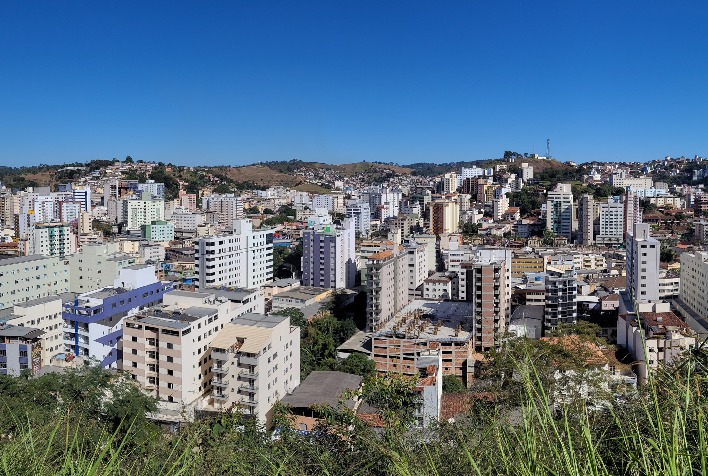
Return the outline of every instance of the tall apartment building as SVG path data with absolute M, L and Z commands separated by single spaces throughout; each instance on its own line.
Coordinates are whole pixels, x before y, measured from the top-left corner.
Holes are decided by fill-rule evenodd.
M 533 179 L 533 166 L 531 166 L 527 163 L 522 163 L 521 166 L 521 177 L 524 183 L 528 182 L 529 180 Z
M 621 200 L 620 196 L 608 197 L 606 202 L 599 203 L 599 229 L 596 238 L 597 244 L 606 246 L 619 245 L 623 243 L 624 239 L 624 213 L 625 207 Z
M 704 319 L 708 314 L 708 252 L 702 251 L 696 251 L 694 252 L 685 252 L 681 254 L 680 286 L 679 297 L 679 302 L 683 307 L 687 306 L 694 315 L 704 322 L 699 323 L 701 327 L 705 327 Z
M 141 192 L 140 197 L 123 201 L 123 220 L 126 225 L 127 230 L 132 231 L 139 231 L 142 225 L 151 224 L 153 221 L 164 220 L 164 200 L 158 199 L 153 199 L 149 192 Z
M 137 190 L 141 192 L 146 192 L 150 194 L 153 199 L 164 200 L 165 196 L 165 187 L 164 183 L 159 183 L 152 180 L 148 180 L 144 183 L 137 183 Z
M 573 268 L 565 270 L 558 270 L 548 267 L 545 280 L 545 296 L 546 302 L 544 312 L 544 328 L 548 330 L 554 329 L 560 324 L 575 324 L 577 321 L 577 295 L 576 272 Z
M 595 225 L 598 213 L 598 208 L 592 195 L 587 194 L 583 194 L 579 201 L 578 208 L 578 222 L 577 243 L 584 245 L 593 245 L 595 242 Z
M 121 268 L 133 265 L 136 261 L 134 257 L 118 251 L 118 243 L 85 244 L 77 253 L 67 257 L 69 269 L 69 291 L 75 293 L 83 293 L 111 285 L 118 276 Z
M 35 255 L 0 259 L 0 310 L 16 304 L 50 296 L 58 295 L 69 291 L 69 270 L 61 258 Z
M 30 242 L 29 250 L 29 254 L 48 256 L 56 256 L 62 258 L 76 252 L 76 238 L 68 224 L 62 223 L 42 223 L 34 225 L 33 238 Z
M 610 174 L 609 183 L 614 187 L 619 187 L 623 188 L 630 187 L 634 189 L 649 189 L 654 187 L 653 180 L 651 177 L 631 177 L 626 174 L 626 172 L 621 172 L 617 173 Z
M 49 364 L 52 357 L 64 351 L 63 338 L 62 303 L 62 299 L 57 296 L 49 296 L 16 304 L 12 307 L 0 311 L 0 328 L 10 326 L 36 329 L 42 333 L 38 335 L 40 346 L 34 349 L 39 351 L 40 367 Z
M 354 220 L 355 232 L 365 236 L 367 236 L 371 228 L 371 211 L 368 203 L 360 202 L 349 202 L 346 207 L 346 217 Z
M 546 206 L 546 228 L 552 231 L 555 235 L 565 237 L 571 240 L 574 227 L 575 218 L 574 215 L 573 196 L 570 184 L 557 184 L 555 189 L 548 192 Z
M 630 188 L 626 192 L 624 196 L 624 237 L 634 229 L 634 225 L 642 222 L 641 197 L 635 193 Z
M 450 173 L 445 173 L 442 179 L 442 188 L 441 192 L 445 194 L 455 193 L 457 190 L 457 175 L 454 171 Z
M 658 284 L 660 257 L 660 242 L 650 235 L 650 224 L 636 223 L 632 231 L 626 235 L 626 289 L 634 301 L 645 302 L 657 301 L 659 297 L 659 288 Z
M 211 290 L 204 292 L 172 291 L 164 295 L 162 305 L 152 307 L 125 319 L 123 331 L 123 357 L 121 369 L 131 374 L 136 381 L 153 396 L 160 400 L 161 408 L 180 414 L 185 406 L 194 409 L 194 405 L 200 405 L 204 397 L 209 397 L 213 388 L 211 383 L 213 378 L 210 345 L 219 332 L 233 319 L 263 307 L 263 293 L 238 292 Z
M 81 211 L 91 213 L 91 190 L 89 186 L 82 186 L 80 187 L 74 188 L 71 190 L 73 201 L 80 203 L 81 207 Z
M 142 237 L 149 241 L 160 242 L 168 242 L 174 240 L 174 234 L 175 226 L 172 222 L 168 222 L 163 220 L 158 220 L 141 226 L 141 231 Z
M 410 241 L 404 246 L 408 257 L 408 295 L 412 298 L 421 296 L 421 287 L 424 281 L 428 276 L 428 257 L 427 248 L 431 245 L 424 243 L 417 243 L 414 241 Z
M 62 316 L 64 320 L 63 333 L 64 350 L 77 356 L 95 360 L 102 368 L 120 368 L 124 319 L 135 314 L 144 308 L 162 302 L 163 296 L 172 290 L 171 283 L 158 281 L 155 277 L 155 270 L 153 265 L 133 265 L 121 269 L 113 285 L 78 295 L 75 300 L 64 304 Z
M 463 263 L 460 275 L 460 289 L 464 288 L 466 300 L 471 301 L 472 311 L 472 346 L 475 352 L 485 352 L 499 347 L 503 335 L 506 329 L 507 310 L 506 291 L 506 263 L 502 261 L 494 261 L 492 262 L 469 262 Z
M 459 203 L 455 200 L 439 199 L 432 202 L 429 209 L 429 221 L 432 234 L 439 235 L 446 233 L 456 233 L 459 229 L 460 214 L 459 213 Z
M 509 208 L 509 200 L 505 193 L 500 196 L 501 197 L 496 198 L 492 201 L 493 209 L 493 218 L 496 222 L 502 220 L 502 217 L 506 212 Z
M 202 198 L 202 207 L 204 210 L 217 213 L 219 224 L 225 229 L 229 231 L 234 230 L 235 223 L 244 219 L 243 204 L 242 197 L 231 194 L 224 194 L 222 195 L 214 194 Z
M 222 286 L 244 288 L 254 288 L 271 281 L 273 277 L 273 230 L 253 230 L 253 226 L 250 220 L 237 220 L 233 222 L 234 234 L 218 235 L 199 239 L 195 244 L 195 273 L 198 277 L 196 286 L 200 289 Z
M 211 368 L 212 374 L 210 395 L 213 407 L 220 410 L 236 410 L 254 417 L 261 423 L 266 425 L 270 422 L 271 411 L 275 403 L 293 391 L 300 383 L 300 328 L 291 325 L 289 317 L 277 315 L 267 315 L 251 313 L 236 318 L 219 330 L 211 344 Z
M 367 329 L 371 331 L 378 330 L 394 317 L 408 302 L 408 256 L 400 246 L 394 244 L 391 249 L 372 254 L 367 258 L 367 273 L 366 277 L 367 299 Z
M 328 225 L 322 225 L 313 230 L 303 230 L 303 254 L 301 260 L 301 266 L 302 274 L 301 281 L 304 286 L 338 289 L 346 288 L 351 289 L 355 286 L 356 270 L 355 235 L 354 219 L 345 219 L 342 226 Z
M 402 198 L 402 191 L 398 189 L 391 189 L 379 187 L 371 187 L 369 191 L 369 204 L 372 214 L 376 216 L 377 219 L 384 220 L 390 217 L 394 217 L 398 215 L 400 202 Z

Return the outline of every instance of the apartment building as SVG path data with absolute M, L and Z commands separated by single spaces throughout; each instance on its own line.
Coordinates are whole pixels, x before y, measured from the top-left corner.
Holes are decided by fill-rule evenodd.
M 680 287 L 679 296 L 680 304 L 684 307 L 688 307 L 694 315 L 700 319 L 708 316 L 708 252 L 702 251 L 694 251 L 681 253 Z M 703 321 L 699 327 L 705 327 Z
M 459 231 L 459 224 L 460 218 L 459 209 L 459 205 L 456 200 L 448 199 L 437 199 L 430 204 L 429 211 L 429 222 L 432 235 L 439 235 L 447 233 L 455 233 Z
M 623 172 L 614 173 L 610 175 L 609 180 L 610 186 L 623 188 L 630 187 L 634 189 L 649 189 L 654 187 L 653 180 L 651 177 L 630 177 L 627 173 L 622 171 Z
M 351 289 L 355 286 L 356 270 L 355 235 L 354 220 L 345 219 L 342 226 L 328 225 L 321 225 L 312 230 L 303 230 L 303 249 L 301 261 L 302 274 L 301 279 L 303 285 L 325 288 L 340 289 L 344 288 Z
M 626 240 L 627 234 L 632 232 L 635 224 L 642 222 L 642 218 L 641 197 L 629 188 L 624 195 L 624 235 Z
M 112 285 L 119 274 L 120 269 L 136 264 L 136 258 L 119 251 L 118 243 L 86 244 L 76 253 L 66 258 L 69 268 L 69 291 L 75 293 L 83 293 Z
M 624 238 L 624 219 L 625 205 L 621 200 L 620 196 L 608 197 L 607 202 L 600 202 L 598 205 L 599 213 L 598 224 L 598 232 L 595 240 L 598 245 L 607 246 L 622 245 Z
M 48 365 L 53 356 L 64 351 L 63 339 L 62 300 L 57 296 L 49 296 L 16 304 L 0 311 L 0 327 L 22 327 L 28 329 L 36 329 L 42 333 L 36 335 L 40 344 L 40 366 Z
M 121 269 L 112 286 L 108 286 L 79 295 L 72 301 L 64 303 L 62 315 L 63 320 L 63 347 L 65 352 L 96 361 L 103 368 L 119 368 L 123 335 L 124 319 L 133 315 L 145 308 L 162 302 L 164 295 L 172 290 L 172 284 L 168 282 L 161 282 L 156 279 L 154 265 L 133 265 Z
M 547 195 L 546 208 L 546 227 L 556 235 L 566 237 L 569 241 L 572 237 L 572 234 L 575 228 L 575 214 L 572 189 L 570 184 L 557 184 L 554 190 L 549 191 Z
M 175 231 L 175 226 L 173 223 L 162 220 L 152 221 L 150 224 L 142 225 L 141 232 L 142 237 L 149 241 L 158 242 L 169 242 L 174 240 Z
M 354 224 L 355 232 L 366 237 L 371 229 L 371 212 L 369 203 L 354 201 L 350 201 L 346 206 L 346 217 L 354 220 Z
M 43 359 L 41 356 L 44 352 L 43 348 L 44 340 L 43 338 L 44 332 L 38 329 L 21 326 L 0 326 L 0 375 L 5 375 L 20 376 L 24 372 L 28 372 L 32 375 L 37 375 L 43 364 Z
M 462 271 L 459 276 L 460 298 L 471 302 L 472 328 L 472 347 L 475 352 L 485 352 L 499 347 L 501 336 L 505 333 L 507 316 L 506 274 L 506 265 L 504 261 L 478 261 L 462 263 Z
M 34 225 L 33 238 L 30 243 L 30 254 L 49 256 L 56 256 L 62 258 L 76 252 L 76 238 L 68 224 L 62 223 L 39 223 Z
M 577 296 L 576 273 L 573 268 L 565 270 L 548 267 L 545 279 L 545 295 L 544 328 L 547 330 L 555 329 L 559 324 L 575 324 L 577 321 Z
M 218 334 L 232 319 L 251 312 L 255 309 L 263 309 L 263 293 L 239 292 L 216 290 L 205 292 L 172 291 L 164 294 L 163 303 L 126 318 L 123 331 L 123 358 L 121 368 L 132 375 L 141 386 L 160 401 L 161 411 L 179 415 L 186 409 L 191 412 L 196 406 L 202 406 L 202 400 L 211 394 L 213 377 L 210 344 Z
M 256 314 L 251 313 L 236 318 L 219 330 L 211 344 L 210 359 L 212 376 L 210 397 L 212 406 L 220 410 L 239 411 L 255 418 L 265 426 L 270 423 L 271 411 L 275 403 L 293 391 L 300 383 L 300 328 L 290 324 L 290 318 L 285 316 Z
M 244 288 L 255 288 L 273 280 L 273 230 L 254 230 L 250 220 L 237 220 L 233 222 L 234 233 L 225 235 L 218 235 L 199 239 L 195 244 L 195 273 L 197 277 L 197 288 L 202 289 L 222 286 Z
M 148 180 L 144 183 L 137 183 L 137 190 L 141 192 L 146 192 L 150 194 L 152 198 L 164 200 L 165 196 L 165 187 L 164 183 L 159 183 L 152 180 Z
M 650 235 L 650 224 L 637 223 L 626 237 L 626 287 L 633 300 L 644 302 L 658 301 L 659 297 L 659 289 L 658 284 L 660 257 L 660 242 Z
M 0 310 L 17 304 L 45 297 L 58 295 L 69 291 L 69 268 L 64 265 L 65 261 L 57 257 L 50 257 L 38 255 L 29 256 L 0 258 Z
M 525 276 L 528 273 L 543 273 L 546 269 L 546 261 L 545 257 L 536 255 L 526 254 L 514 254 L 511 259 L 511 276 L 517 278 Z
M 408 303 L 408 263 L 407 254 L 401 246 L 393 245 L 391 249 L 372 254 L 367 259 L 366 287 L 367 291 L 367 329 L 373 331 L 377 330 L 394 317 L 398 311 Z
M 578 228 L 576 241 L 580 244 L 590 246 L 595 243 L 595 225 L 598 218 L 598 208 L 593 196 L 588 194 L 583 194 L 579 200 L 578 209 Z
M 405 246 L 405 251 L 408 257 L 408 293 L 411 298 L 416 297 L 420 297 L 422 292 L 421 287 L 424 281 L 428 276 L 428 248 L 429 244 L 423 243 L 417 243 L 414 241 L 409 241 Z
M 123 201 L 123 221 L 126 225 L 126 229 L 130 231 L 140 231 L 142 226 L 157 221 L 164 220 L 164 200 L 160 199 L 153 199 L 149 192 L 141 192 L 138 198 L 131 198 Z

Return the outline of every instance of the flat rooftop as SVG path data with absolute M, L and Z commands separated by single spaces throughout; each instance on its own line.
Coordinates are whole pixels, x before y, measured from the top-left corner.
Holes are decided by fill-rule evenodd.
M 273 299 L 282 299 L 286 298 L 306 301 L 322 294 L 332 292 L 332 289 L 326 288 L 311 287 L 305 286 L 300 286 L 300 287 L 275 295 Z
M 405 306 L 393 319 L 386 323 L 384 328 L 373 334 L 378 337 L 391 337 L 396 336 L 400 337 L 433 341 L 439 340 L 444 341 L 452 340 L 467 341 L 471 338 L 472 327 L 472 307 L 470 302 L 460 301 L 443 301 L 435 302 L 420 300 L 414 300 Z
M 231 322 L 235 324 L 239 324 L 247 326 L 254 326 L 270 328 L 275 327 L 289 317 L 275 314 L 268 315 L 256 313 L 248 313 L 231 320 Z
M 49 257 L 41 255 L 30 255 L 26 256 L 0 258 L 0 266 L 11 265 L 16 264 L 27 263 L 36 261 L 56 259 L 56 257 Z
M 286 395 L 281 399 L 281 403 L 292 408 L 309 408 L 315 405 L 325 405 L 334 408 L 336 408 L 343 393 L 349 390 L 355 391 L 359 389 L 362 381 L 362 377 L 357 375 L 335 371 L 312 371 L 307 377 L 290 395 Z M 355 405 L 354 401 L 350 399 L 343 402 L 349 409 L 353 409 Z

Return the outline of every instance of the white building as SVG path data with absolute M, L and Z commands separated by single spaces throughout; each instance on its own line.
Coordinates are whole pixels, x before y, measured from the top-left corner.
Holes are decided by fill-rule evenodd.
M 681 254 L 680 286 L 679 297 L 693 312 L 699 316 L 708 316 L 708 252 L 702 251 L 696 251 L 691 253 L 685 252 Z
M 268 316 L 254 313 L 241 316 L 224 325 L 218 332 L 211 343 L 211 389 L 209 396 L 214 407 L 221 410 L 240 411 L 255 418 L 262 424 L 267 424 L 274 404 L 291 392 L 300 384 L 300 328 L 291 325 L 289 317 L 277 315 Z
M 65 257 L 76 251 L 76 238 L 69 225 L 61 223 L 44 223 L 35 225 L 32 240 L 30 241 L 29 254 L 49 256 Z
M 556 235 L 565 237 L 571 240 L 575 221 L 572 190 L 570 184 L 557 184 L 555 189 L 548 192 L 546 206 L 546 228 L 550 230 Z
M 111 285 L 118 276 L 120 269 L 135 264 L 135 259 L 127 254 L 119 252 L 118 243 L 102 243 L 98 244 L 86 244 L 76 253 L 67 258 L 69 273 L 69 291 L 75 293 L 83 293 Z
M 60 258 L 37 255 L 29 256 L 0 258 L 0 309 L 36 299 L 65 293 L 69 291 L 69 270 Z
M 218 222 L 224 229 L 229 231 L 233 230 L 236 222 L 244 218 L 243 203 L 241 197 L 230 194 L 221 195 L 213 194 L 202 198 L 202 208 L 207 211 L 216 212 L 218 216 Z
M 521 166 L 521 177 L 524 183 L 527 183 L 528 181 L 533 179 L 533 167 L 528 164 L 529 163 L 522 163 Z
M 8 315 L 0 315 L 0 324 L 29 327 L 43 331 L 41 355 L 41 365 L 48 365 L 52 357 L 64 351 L 63 338 L 62 299 L 57 296 L 48 296 L 42 298 L 34 299 L 16 304 L 11 308 L 12 312 Z
M 233 223 L 234 233 L 214 236 L 199 239 L 195 244 L 195 272 L 198 276 L 197 285 L 199 289 L 222 286 L 244 288 L 254 288 L 271 281 L 273 276 L 273 230 L 253 230 L 253 224 L 248 220 L 238 220 Z
M 660 245 L 659 241 L 650 236 L 650 224 L 637 223 L 631 232 L 626 235 L 626 288 L 634 301 L 650 302 L 659 300 L 659 288 L 658 284 L 660 255 Z
M 149 192 L 142 192 L 139 198 L 125 200 L 123 203 L 123 216 L 127 230 L 134 231 L 139 231 L 142 225 L 150 224 L 154 221 L 160 221 L 164 219 L 164 200 L 157 199 L 153 199 Z
M 354 201 L 350 201 L 346 207 L 346 217 L 354 220 L 355 232 L 364 236 L 368 235 L 371 228 L 371 210 L 368 203 Z
M 601 202 L 598 204 L 599 210 L 599 231 L 595 239 L 597 244 L 606 246 L 613 245 L 617 245 L 623 243 L 624 233 L 624 212 L 625 206 L 621 201 L 621 197 L 617 196 L 608 197 L 607 202 Z

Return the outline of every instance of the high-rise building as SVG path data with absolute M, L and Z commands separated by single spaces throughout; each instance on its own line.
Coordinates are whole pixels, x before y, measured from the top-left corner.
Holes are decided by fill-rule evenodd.
M 546 228 L 553 232 L 556 236 L 563 236 L 571 240 L 574 229 L 574 211 L 572 190 L 570 184 L 557 184 L 555 189 L 548 192 L 546 207 Z
M 273 230 L 254 230 L 250 220 L 238 220 L 233 223 L 234 233 L 214 236 L 199 239 L 195 244 L 195 272 L 198 276 L 197 285 L 199 289 L 223 286 L 245 288 L 254 288 L 271 281 L 273 276 Z
M 634 193 L 630 187 L 624 195 L 624 237 L 634 229 L 634 225 L 642 222 L 642 217 L 641 200 L 640 196 Z
M 444 174 L 442 181 L 442 193 L 446 194 L 455 193 L 457 190 L 457 174 L 454 172 Z
M 390 217 L 394 217 L 398 215 L 400 202 L 402 198 L 402 191 L 398 189 L 392 189 L 377 187 L 371 187 L 368 194 L 370 210 L 378 219 L 383 220 Z
M 81 205 L 82 212 L 83 211 L 91 213 L 91 188 L 86 186 L 74 188 L 71 192 L 73 197 L 73 200 L 79 202 Z
M 529 180 L 533 179 L 533 166 L 531 166 L 527 163 L 522 163 L 521 166 L 521 177 L 524 183 L 528 182 Z
M 354 219 L 345 219 L 342 226 L 330 225 L 322 225 L 313 230 L 303 230 L 303 254 L 301 259 L 302 285 L 324 288 L 340 289 L 345 288 L 353 288 L 355 284 L 356 270 L 355 235 Z
M 424 281 L 428 276 L 428 256 L 427 249 L 430 245 L 426 243 L 418 243 L 414 241 L 409 241 L 405 246 L 405 250 L 408 256 L 408 293 L 411 298 L 421 296 L 421 287 Z
M 244 218 L 243 203 L 241 197 L 230 194 L 221 195 L 213 194 L 202 198 L 202 208 L 207 211 L 214 212 L 217 214 L 219 224 L 225 229 L 229 231 L 233 230 L 235 222 Z
M 595 234 L 594 234 L 597 211 L 596 203 L 592 195 L 587 194 L 583 194 L 579 201 L 578 210 L 578 224 L 577 243 L 584 245 L 593 245 L 595 241 Z
M 576 273 L 574 268 L 563 270 L 557 270 L 550 267 L 546 271 L 545 286 L 545 298 L 546 302 L 544 310 L 544 328 L 548 330 L 554 329 L 560 324 L 575 324 L 577 321 L 577 296 Z
M 633 301 L 642 302 L 658 301 L 659 297 L 659 287 L 658 282 L 660 258 L 660 242 L 650 235 L 650 224 L 635 223 L 632 231 L 626 235 L 626 289 Z
M 484 352 L 498 348 L 506 329 L 506 312 L 507 308 L 506 295 L 506 265 L 504 261 L 470 262 L 462 263 L 462 270 L 460 274 L 460 288 L 465 287 L 466 300 L 471 301 L 472 309 L 472 346 L 476 352 Z
M 135 258 L 127 254 L 118 251 L 118 243 L 102 243 L 98 244 L 86 244 L 76 253 L 67 258 L 69 265 L 69 292 L 81 294 L 112 285 L 119 274 L 120 269 L 135 264 Z
M 164 200 L 158 199 L 153 199 L 149 192 L 141 192 L 140 198 L 128 199 L 123 202 L 123 220 L 126 224 L 127 230 L 134 231 L 139 231 L 142 225 L 151 224 L 153 221 L 164 220 Z
M 702 251 L 681 253 L 680 288 L 679 298 L 695 315 L 703 317 L 708 316 L 708 252 Z M 700 323 L 703 328 L 705 323 Z
M 364 236 L 367 236 L 371 228 L 371 212 L 368 202 L 351 201 L 346 206 L 346 217 L 354 220 L 355 233 L 358 233 Z
M 0 310 L 16 304 L 41 298 L 65 293 L 69 291 L 69 268 L 63 265 L 63 261 L 57 256 L 53 257 L 37 255 L 28 256 L 0 258 Z
M 456 233 L 459 229 L 460 214 L 459 213 L 459 205 L 456 200 L 448 199 L 439 199 L 434 201 L 430 205 L 430 210 L 429 215 L 430 227 L 432 234 L 437 235 L 448 233 Z
M 147 192 L 155 199 L 164 200 L 165 196 L 165 187 L 164 183 L 158 183 L 153 180 L 148 180 L 144 183 L 137 183 L 137 190 L 141 192 Z
M 493 219 L 496 221 L 501 221 L 502 217 L 506 212 L 509 208 L 509 200 L 506 194 L 503 194 L 493 200 Z
M 0 329 L 4 326 L 18 326 L 37 329 L 41 334 L 41 348 L 37 348 L 40 352 L 41 365 L 48 365 L 53 356 L 64 351 L 63 338 L 62 307 L 62 299 L 58 296 L 48 296 L 15 304 L 11 314 L 0 317 Z
M 622 244 L 624 237 L 624 205 L 621 201 L 621 197 L 617 196 L 608 197 L 606 202 L 599 203 L 599 230 L 595 241 L 600 245 L 609 246 Z
M 62 223 L 42 223 L 35 225 L 30 247 L 30 254 L 35 254 L 47 256 L 55 256 L 63 258 L 76 251 L 76 238 L 68 224 Z
M 367 273 L 366 277 L 367 299 L 367 330 L 375 331 L 381 328 L 397 314 L 408 302 L 408 255 L 401 246 L 393 245 L 391 249 L 372 254 L 367 258 Z

